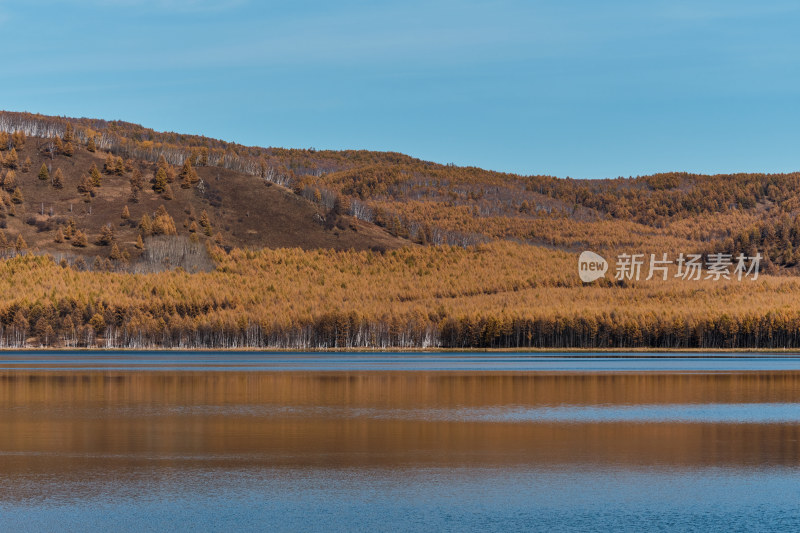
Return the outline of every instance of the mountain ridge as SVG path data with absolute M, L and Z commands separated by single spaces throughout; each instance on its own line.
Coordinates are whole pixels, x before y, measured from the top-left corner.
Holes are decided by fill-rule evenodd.
M 575 252 L 587 248 L 609 251 L 634 248 L 650 251 L 665 249 L 705 253 L 720 251 L 735 253 L 762 249 L 768 258 L 767 267 L 794 268 L 800 265 L 800 223 L 796 222 L 800 207 L 800 173 L 745 173 L 706 175 L 676 172 L 626 178 L 585 180 L 538 175 L 527 176 L 425 161 L 395 152 L 345 151 L 250 147 L 202 136 L 156 131 L 130 122 L 83 118 L 79 119 L 0 111 L 0 132 L 20 132 L 37 139 L 37 153 L 43 157 L 66 159 L 56 145 L 63 140 L 68 128 L 79 159 L 86 153 L 91 138 L 97 152 L 137 163 L 146 180 L 153 180 L 158 166 L 167 166 L 175 176 L 188 159 L 212 196 L 217 183 L 227 184 L 230 208 L 248 213 L 249 192 L 275 186 L 309 202 L 301 205 L 315 209 L 316 220 L 325 231 L 339 232 L 338 244 L 321 233 L 319 239 L 303 240 L 304 235 L 317 235 L 302 222 L 276 221 L 281 228 L 299 228 L 294 239 L 247 237 L 260 228 L 276 227 L 267 220 L 215 212 L 227 246 L 288 246 L 386 249 L 413 244 L 450 244 L 464 246 L 501 239 Z M 188 228 L 198 215 L 174 213 L 169 214 Z M 184 203 L 186 195 L 171 181 L 172 194 Z M 258 178 L 250 183 L 244 176 Z M 10 135 L 5 149 L 13 143 Z M 159 206 L 150 204 L 151 213 Z

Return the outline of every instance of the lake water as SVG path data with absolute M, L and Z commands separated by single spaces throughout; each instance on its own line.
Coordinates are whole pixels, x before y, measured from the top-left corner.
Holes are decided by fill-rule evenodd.
M 58 530 L 355 531 L 601 531 L 618 530 L 735 531 L 800 529 L 800 359 L 795 356 L 643 355 L 633 357 L 503 354 L 328 354 L 57 352 L 0 354 L 0 531 Z

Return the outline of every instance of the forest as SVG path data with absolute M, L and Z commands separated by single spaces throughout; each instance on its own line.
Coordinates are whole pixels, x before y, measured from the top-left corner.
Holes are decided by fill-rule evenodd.
M 800 347 L 800 219 L 800 173 L 713 175 L 674 173 L 595 180 L 516 175 L 422 161 L 399 153 L 249 147 L 198 136 L 157 132 L 132 123 L 0 112 L 0 345 L 8 347 L 118 347 L 334 349 L 449 348 L 509 349 L 588 348 L 742 349 Z M 762 254 L 762 274 L 756 281 L 615 280 L 613 275 L 586 285 L 577 276 L 577 256 L 586 249 L 611 257 L 621 253 Z

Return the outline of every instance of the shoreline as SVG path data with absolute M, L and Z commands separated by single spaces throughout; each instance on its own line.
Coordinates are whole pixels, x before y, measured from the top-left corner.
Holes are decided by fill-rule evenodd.
M 399 354 L 422 355 L 471 354 L 488 354 L 549 357 L 592 357 L 635 358 L 658 354 L 665 357 L 674 356 L 698 357 L 707 355 L 740 357 L 751 355 L 781 355 L 787 357 L 800 357 L 800 348 L 784 349 L 773 348 L 755 349 L 734 348 L 730 349 L 716 348 L 697 348 L 675 349 L 656 348 L 600 349 L 585 348 L 555 349 L 542 348 L 521 350 L 517 349 L 451 348 L 350 348 L 315 349 L 298 349 L 261 347 L 213 348 L 196 348 L 150 347 L 146 348 L 60 347 L 16 347 L 14 348 L 0 348 L 0 355 L 16 353 L 130 353 L 134 354 L 173 353 L 240 353 L 333 355 L 352 354 Z

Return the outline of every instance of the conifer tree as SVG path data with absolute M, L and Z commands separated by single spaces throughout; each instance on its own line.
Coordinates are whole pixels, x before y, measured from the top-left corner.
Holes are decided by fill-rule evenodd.
M 17 168 L 18 162 L 18 155 L 16 149 L 12 148 L 8 154 L 5 159 L 5 166 L 13 169 Z
M 14 148 L 19 149 L 23 148 L 26 141 L 26 137 L 23 131 L 19 130 L 14 132 L 11 137 Z
M 15 244 L 15 249 L 17 253 L 19 253 L 27 249 L 29 247 L 28 246 L 21 234 L 19 234 Z
M 92 153 L 96 152 L 96 145 L 95 141 L 94 136 L 90 136 L 88 139 L 87 144 L 87 150 Z
M 427 245 L 428 243 L 427 237 L 425 231 L 421 225 L 417 230 L 416 235 L 414 241 L 422 245 Z
M 116 243 L 113 243 L 112 246 L 111 252 L 109 257 L 113 260 L 118 260 L 122 258 L 122 255 Z
M 105 224 L 101 229 L 101 233 L 98 239 L 97 244 L 102 246 L 106 246 L 111 244 L 114 240 L 114 236 L 113 227 L 109 224 Z
M 81 230 L 76 230 L 71 240 L 72 246 L 79 247 L 86 247 L 88 244 L 88 240 L 84 232 L 80 231 Z
M 144 250 L 144 245 L 143 241 L 142 236 L 140 233 L 137 237 L 137 240 L 135 246 L 137 249 Z
M 77 187 L 78 192 L 86 195 L 91 194 L 94 187 L 94 182 L 88 175 L 83 175 Z
M 168 213 L 165 207 L 162 204 L 158 209 L 152 224 L 152 235 L 177 235 L 177 230 L 173 218 Z
M 206 210 L 202 210 L 199 221 L 200 225 L 204 228 L 208 228 L 211 226 L 210 219 Z
M 131 176 L 129 180 L 130 182 L 131 191 L 137 190 L 137 191 L 142 189 L 144 184 L 144 180 L 143 180 L 141 172 L 138 168 L 134 168 Z
M 148 236 L 152 234 L 152 220 L 145 212 L 142 216 L 138 225 L 141 235 Z
M 64 235 L 63 231 L 61 227 L 59 227 L 56 231 L 54 238 L 54 242 L 57 243 L 63 243 L 64 239 Z
M 75 226 L 75 222 L 74 219 L 70 218 L 64 230 L 64 236 L 66 240 L 70 240 L 73 237 L 76 230 Z
M 200 226 L 204 228 L 204 234 L 210 237 L 212 234 L 212 229 L 209 217 L 206 211 L 203 209 L 199 220 Z
M 42 181 L 50 180 L 50 176 L 49 171 L 46 164 L 42 162 L 42 165 L 38 174 L 38 178 Z
M 334 203 L 334 212 L 339 215 L 347 215 L 350 210 L 350 202 L 348 198 L 340 194 L 335 198 Z
M 192 165 L 191 158 L 186 158 L 184 162 L 183 167 L 179 175 L 181 179 L 181 188 L 187 189 L 193 186 L 199 179 L 197 174 Z
M 24 197 L 22 192 L 20 188 L 16 187 L 12 195 L 12 202 L 16 204 L 20 204 L 24 202 Z
M 16 175 L 13 170 L 9 170 L 6 174 L 4 179 L 3 186 L 6 190 L 10 192 L 14 191 L 17 187 L 16 179 Z
M 90 178 L 94 187 L 100 187 L 102 180 L 102 176 L 99 170 L 95 164 L 93 164 L 90 170 Z
M 110 153 L 108 153 L 105 159 L 104 166 L 104 172 L 107 174 L 113 174 L 116 168 L 116 164 L 114 156 Z
M 57 168 L 53 175 L 52 180 L 52 186 L 57 189 L 63 188 L 63 183 L 64 181 L 63 174 L 60 168 Z
M 21 169 L 23 173 L 25 173 L 29 172 L 32 164 L 30 157 L 26 157 L 22 165 Z
M 89 324 L 94 330 L 98 334 L 102 334 L 106 328 L 106 324 L 105 320 L 101 314 L 97 313 L 90 318 Z M 96 264 L 100 262 L 98 256 L 95 261 Z
M 130 219 L 130 213 L 129 209 L 127 205 L 126 204 L 123 208 L 121 215 L 122 220 L 126 220 Z
M 156 173 L 153 186 L 153 190 L 157 193 L 163 193 L 168 185 L 168 179 L 167 174 L 164 168 L 159 168 Z
M 52 325 L 46 322 L 39 336 L 40 340 L 44 345 L 49 346 L 56 337 L 56 333 Z M 42 318 L 39 322 L 44 322 L 46 318 Z
M 14 315 L 12 326 L 17 332 L 21 333 L 23 340 L 27 336 L 27 332 L 30 326 L 29 322 L 25 316 L 24 311 L 20 308 Z

